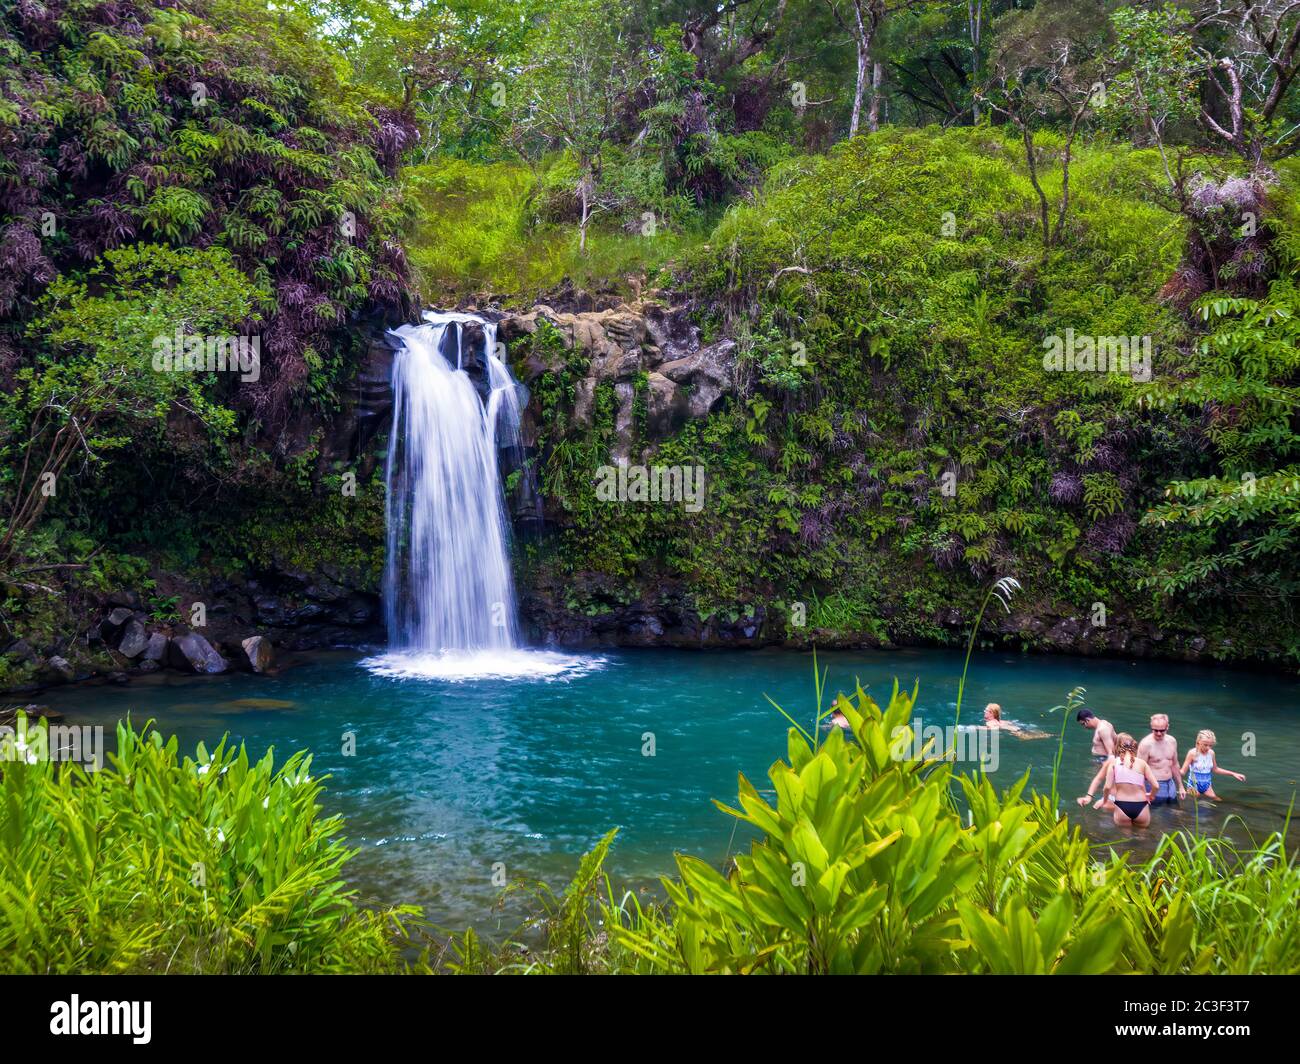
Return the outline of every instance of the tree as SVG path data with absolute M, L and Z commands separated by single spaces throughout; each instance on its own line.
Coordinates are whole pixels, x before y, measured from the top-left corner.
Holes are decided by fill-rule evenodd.
M 1102 95 L 1108 69 L 1105 57 L 1110 31 L 1102 3 L 1076 0 L 1045 0 L 1032 9 L 1012 11 L 999 21 L 988 83 L 976 95 L 997 113 L 1002 115 L 1021 133 L 1030 180 L 1039 200 L 1042 237 L 1045 249 L 1059 241 L 1070 204 L 1070 172 L 1072 149 L 1084 119 Z M 1040 160 L 1034 138 L 1036 128 L 1048 125 L 1063 126 L 1065 143 L 1062 159 L 1062 190 L 1054 227 L 1048 198 L 1041 183 Z
M 1011 7 L 1011 0 L 947 0 L 912 7 L 891 19 L 887 38 L 891 56 L 890 65 L 899 79 L 898 92 L 924 112 L 932 111 L 940 115 L 944 125 L 979 122 L 981 114 L 980 105 L 974 94 L 983 73 L 986 57 L 985 30 L 991 22 Z
M 235 427 L 235 413 L 216 401 L 206 373 L 159 371 L 153 360 L 158 338 L 219 336 L 258 321 L 269 302 L 268 294 L 251 284 L 224 249 L 174 249 L 143 244 L 106 252 L 86 278 L 59 277 L 50 287 L 42 303 L 43 315 L 32 323 L 31 334 L 47 351 L 41 364 L 18 371 L 15 389 L 0 403 L 0 466 L 9 515 L 0 537 L 0 568 L 9 563 L 58 490 L 63 474 L 79 454 L 91 466 L 111 450 L 140 445 L 148 426 L 160 431 L 174 410 L 196 419 L 217 437 L 229 434 Z
M 536 138 L 547 148 L 568 150 L 578 165 L 579 180 L 575 191 L 580 203 L 579 246 L 585 253 L 587 230 L 593 213 L 600 208 L 594 199 L 605 149 L 620 127 L 623 109 L 644 77 L 643 67 L 627 38 L 628 7 L 595 0 L 562 0 L 549 6 L 545 21 L 534 36 L 515 84 L 507 87 L 517 136 L 525 142 Z
M 1207 43 L 1196 45 L 1208 83 L 1200 118 L 1212 134 L 1227 144 L 1253 168 L 1258 168 L 1266 157 L 1281 158 L 1300 150 L 1299 122 L 1289 127 L 1281 120 L 1288 94 L 1300 70 L 1300 4 L 1293 0 L 1201 0 L 1192 29 Z
M 349 58 L 356 80 L 390 105 L 410 115 L 421 130 L 421 141 L 413 153 L 426 162 L 438 152 L 462 155 L 490 154 L 500 143 L 503 109 L 494 102 L 493 86 L 504 84 L 522 52 L 533 23 L 537 0 L 519 0 L 507 5 L 494 0 L 444 0 L 433 6 L 414 0 L 322 0 L 311 5 L 325 37 Z
M 1191 12 L 1170 3 L 1151 8 L 1125 7 L 1111 16 L 1119 37 L 1116 53 L 1122 68 L 1115 85 L 1119 103 L 1136 118 L 1165 156 L 1165 122 L 1189 117 L 1199 122 L 1212 141 L 1228 147 L 1254 171 L 1300 148 L 1297 126 L 1288 113 L 1289 91 L 1300 68 L 1300 4 L 1273 0 L 1214 0 Z
M 1182 201 L 1179 184 L 1171 170 L 1166 149 L 1166 129 L 1169 123 L 1192 117 L 1196 110 L 1190 91 L 1195 83 L 1196 56 L 1186 32 L 1189 22 L 1185 13 L 1170 4 L 1155 10 L 1123 8 L 1113 14 L 1111 20 L 1117 34 L 1113 54 L 1119 69 L 1108 88 L 1107 109 L 1112 119 L 1127 122 L 1134 128 L 1143 130 L 1158 149 L 1169 186 Z
M 842 11 L 839 0 L 832 0 L 832 6 L 838 19 L 854 40 L 856 59 L 856 77 L 849 131 L 849 138 L 856 136 L 859 128 L 863 101 L 870 83 L 871 98 L 868 116 L 868 129 L 873 132 L 879 128 L 879 93 L 883 67 L 879 58 L 872 55 L 874 46 L 886 17 L 893 13 L 925 5 L 923 0 L 847 0 L 848 11 Z

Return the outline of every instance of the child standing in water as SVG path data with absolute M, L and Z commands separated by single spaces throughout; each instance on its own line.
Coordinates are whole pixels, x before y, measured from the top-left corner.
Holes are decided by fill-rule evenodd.
M 1181 773 L 1188 776 L 1188 787 L 1211 800 L 1219 800 L 1213 789 L 1212 778 L 1214 773 L 1232 776 L 1243 783 L 1246 777 L 1242 774 L 1218 767 L 1213 747 L 1217 741 L 1215 734 L 1206 728 L 1197 733 L 1195 747 L 1189 751 L 1182 765 Z

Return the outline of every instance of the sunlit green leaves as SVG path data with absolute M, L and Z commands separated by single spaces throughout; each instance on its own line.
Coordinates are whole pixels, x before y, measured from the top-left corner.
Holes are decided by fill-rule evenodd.
M 0 970 L 27 973 L 200 972 L 219 973 L 393 970 L 399 966 L 394 937 L 402 930 L 396 921 L 412 910 L 357 911 L 340 873 L 351 852 L 339 841 L 340 820 L 320 817 L 321 782 L 311 775 L 311 759 L 299 753 L 276 769 L 271 754 L 253 762 L 242 747 L 199 748 L 197 759 L 179 756 L 176 740 L 119 724 L 115 753 L 101 772 L 86 772 L 78 765 L 6 763 L 0 777 Z

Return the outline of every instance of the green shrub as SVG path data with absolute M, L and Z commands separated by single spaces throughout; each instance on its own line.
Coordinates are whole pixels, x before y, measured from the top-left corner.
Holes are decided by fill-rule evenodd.
M 251 762 L 245 749 L 220 744 L 209 753 L 200 743 L 196 758 L 178 757 L 177 744 L 148 727 L 138 732 L 129 723 L 117 727 L 117 752 L 99 772 L 46 759 L 5 759 L 0 770 L 0 969 L 7 973 L 208 973 L 363 972 L 398 969 L 402 921 L 417 911 L 406 906 L 377 912 L 357 909 L 341 873 L 351 853 L 340 840 L 341 818 L 320 818 L 321 783 L 310 775 L 310 758 L 300 752 L 275 769 L 272 753 Z

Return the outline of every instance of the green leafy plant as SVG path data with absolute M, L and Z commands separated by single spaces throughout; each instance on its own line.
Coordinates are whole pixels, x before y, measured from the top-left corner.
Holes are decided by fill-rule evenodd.
M 117 727 L 116 751 L 98 772 L 48 759 L 8 758 L 0 769 L 0 968 L 11 973 L 193 972 L 198 973 L 357 972 L 399 969 L 405 921 L 418 913 L 410 906 L 371 912 L 357 907 L 341 873 L 353 853 L 340 841 L 341 819 L 320 817 L 321 780 L 312 776 L 310 756 L 296 753 L 276 769 L 271 752 L 254 762 L 244 748 L 220 743 L 210 751 L 200 744 L 194 758 L 179 756 L 176 739 L 123 723 Z M 16 734 L 29 736 L 28 748 L 39 749 L 34 731 L 48 728 L 44 721 L 30 727 L 20 714 Z

